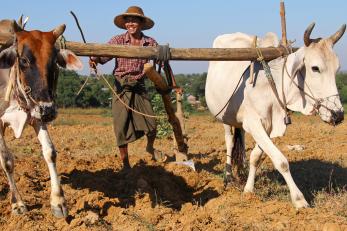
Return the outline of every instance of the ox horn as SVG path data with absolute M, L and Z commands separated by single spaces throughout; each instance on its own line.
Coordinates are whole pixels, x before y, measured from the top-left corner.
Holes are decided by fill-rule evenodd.
M 343 24 L 337 32 L 334 33 L 336 34 L 331 35 L 329 38 L 332 42 L 334 44 L 342 37 L 346 29 L 346 24 Z
M 22 13 L 17 22 L 18 25 L 22 27 L 23 23 L 23 15 Z
M 64 33 L 66 26 L 67 25 L 63 24 L 57 27 L 53 30 L 53 34 L 55 37 L 56 38 L 57 38 Z
M 14 19 L 12 22 L 12 27 L 14 32 L 18 32 L 23 31 L 22 27 L 19 25 L 18 24 Z
M 23 22 L 23 13 L 17 21 L 18 26 L 24 30 L 26 24 L 29 18 L 30 17 L 26 17 Z
M 310 24 L 305 31 L 304 36 L 304 43 L 307 48 L 310 44 L 311 44 L 313 40 L 310 37 L 312 31 L 315 25 L 314 21 L 313 23 Z

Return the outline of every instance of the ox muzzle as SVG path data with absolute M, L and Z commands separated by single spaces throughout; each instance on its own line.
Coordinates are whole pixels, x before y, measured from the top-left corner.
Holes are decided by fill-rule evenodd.
M 339 94 L 335 94 L 324 98 L 316 99 L 315 100 L 316 102 L 314 103 L 312 112 L 319 115 L 323 121 L 335 126 L 342 122 L 344 119 L 344 110 L 340 100 Z
M 331 122 L 329 122 L 333 125 L 337 125 L 343 121 L 344 119 L 344 111 L 338 110 L 340 111 L 331 111 Z

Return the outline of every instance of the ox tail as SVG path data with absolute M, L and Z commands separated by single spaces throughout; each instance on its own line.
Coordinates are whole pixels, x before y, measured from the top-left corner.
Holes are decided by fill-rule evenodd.
M 244 135 L 242 129 L 243 128 L 235 128 L 234 132 L 233 141 L 233 146 L 231 154 L 231 158 L 233 169 L 233 173 L 234 177 L 238 180 L 241 180 L 241 176 L 244 169 L 245 157 L 245 150 Z

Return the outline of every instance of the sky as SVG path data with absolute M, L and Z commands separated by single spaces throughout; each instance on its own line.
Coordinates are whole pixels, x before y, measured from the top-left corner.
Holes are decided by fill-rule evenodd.
M 1 2 L 1 19 L 18 19 L 21 14 L 30 17 L 26 30 L 38 29 L 44 31 L 51 30 L 63 23 L 68 26 L 63 36 L 69 41 L 82 42 L 80 33 L 69 11 L 73 11 L 77 16 L 84 33 L 87 42 L 100 43 L 106 43 L 112 36 L 125 32 L 113 25 L 113 17 L 124 12 L 129 6 L 138 5 L 144 10 L 145 15 L 151 18 L 155 23 L 154 28 L 143 32 L 147 35 L 153 37 L 162 45 L 168 44 L 173 48 L 208 48 L 212 46 L 213 41 L 218 35 L 239 32 L 243 32 L 261 37 L 270 31 L 275 32 L 281 38 L 281 29 L 279 9 L 281 0 L 251 0 L 247 1 L 239 0 L 177 0 L 173 1 L 155 0 L 101 0 L 97 1 L 83 0 L 61 0 L 57 1 L 39 0 L 13 0 Z M 336 32 L 342 24 L 347 23 L 347 1 L 339 0 L 284 0 L 286 10 L 287 34 L 288 40 L 296 40 L 294 47 L 303 46 L 303 32 L 312 21 L 317 23 L 310 37 L 327 37 Z M 208 61 L 170 61 L 175 74 L 207 73 Z M 333 48 L 340 59 L 341 70 L 347 71 L 347 32 Z M 111 61 L 100 68 L 102 73 L 111 73 L 115 62 Z M 87 58 L 83 57 L 82 59 L 86 65 L 80 74 L 88 74 Z

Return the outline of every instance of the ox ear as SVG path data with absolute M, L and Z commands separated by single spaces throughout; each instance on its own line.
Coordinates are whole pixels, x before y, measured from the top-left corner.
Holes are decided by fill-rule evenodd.
M 298 71 L 302 69 L 303 68 L 305 64 L 304 63 L 304 59 L 302 58 L 296 58 L 298 59 L 294 59 L 296 60 L 294 61 L 292 69 L 291 74 L 292 77 L 296 75 Z
M 83 67 L 83 65 L 79 58 L 75 55 L 72 51 L 64 49 L 60 49 L 60 50 L 57 57 L 57 61 L 58 65 L 69 70 L 81 70 Z
M 5 69 L 12 67 L 14 65 L 17 55 L 17 53 L 15 47 L 12 46 L 8 48 L 1 51 L 0 54 L 0 68 Z

